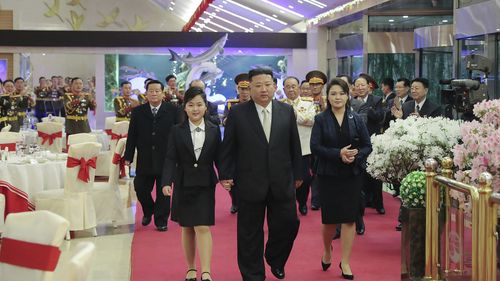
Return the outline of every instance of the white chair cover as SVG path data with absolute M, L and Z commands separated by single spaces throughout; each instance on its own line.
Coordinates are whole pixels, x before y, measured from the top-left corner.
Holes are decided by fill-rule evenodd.
M 119 162 L 115 164 L 112 159 L 109 170 L 110 172 L 108 182 L 95 182 L 92 191 L 92 195 L 96 212 L 97 223 L 106 223 L 106 222 L 123 220 L 125 217 L 125 213 L 126 205 L 123 201 L 127 202 L 127 200 L 128 194 L 121 194 L 119 184 L 120 168 L 120 164 Z M 126 139 L 123 138 L 119 140 L 114 153 L 122 157 L 125 150 Z M 129 167 L 125 167 L 126 170 Z
M 34 212 L 10 213 L 7 217 L 2 237 L 33 243 L 60 247 L 67 231 L 69 224 L 67 220 L 60 216 L 48 211 L 32 211 Z M 53 272 L 50 272 L 22 267 L 0 262 L 0 280 L 5 281 L 18 281 L 22 280 L 39 281 L 48 281 L 53 279 Z M 2 247 L 0 251 L 4 250 Z
M 42 118 L 42 122 L 52 122 L 59 123 L 64 125 L 65 123 L 65 119 L 64 117 L 56 116 L 49 115 L 48 117 L 44 117 Z
M 72 168 L 67 168 L 64 185 L 64 190 L 51 190 L 40 192 L 35 195 L 35 206 L 37 210 L 49 210 L 62 216 L 70 221 L 70 230 L 81 230 L 95 228 L 96 224 L 96 219 L 95 210 L 92 198 L 88 193 L 93 185 L 95 174 L 95 169 L 89 166 L 89 181 L 85 182 L 77 178 L 81 167 L 77 166 Z M 102 145 L 96 142 L 89 142 L 71 145 L 68 154 L 68 159 L 73 158 L 79 159 L 83 158 L 87 160 L 97 156 L 98 155 Z
M 61 137 L 56 137 L 53 141 L 52 146 L 48 140 L 43 144 L 43 139 L 39 134 L 38 140 L 38 144 L 48 150 L 54 153 L 61 153 L 63 147 L 62 142 L 62 138 L 63 126 L 61 123 L 51 122 L 39 122 L 41 123 L 37 123 L 37 131 L 40 132 L 44 133 L 49 135 L 61 132 Z
M 6 145 L 10 146 L 9 151 L 15 151 L 16 148 L 15 147 L 16 142 L 19 142 L 23 140 L 21 133 L 17 132 L 0 132 L 0 148 L 3 149 Z
M 91 267 L 92 257 L 95 251 L 95 245 L 91 242 L 80 242 L 75 248 L 73 252 L 69 261 L 65 264 L 64 277 L 62 280 L 67 281 L 84 281 L 88 279 L 89 274 Z
M 4 232 L 3 231 L 4 226 L 5 208 L 5 197 L 4 195 L 0 193 L 0 233 Z
M 130 122 L 128 121 L 119 121 L 121 122 L 117 122 L 112 126 L 111 137 L 110 146 L 110 150 L 111 152 L 115 151 L 115 148 L 117 143 L 119 139 L 128 137 L 127 136 L 128 130 Z
M 10 125 L 6 125 L 8 126 L 3 127 L 0 131 L 1 132 L 9 132 L 12 126 Z
M 79 134 L 75 134 L 69 135 L 68 140 L 68 146 L 70 146 L 76 144 L 88 142 L 98 142 L 97 136 L 93 134 L 87 133 L 77 133 Z
M 106 133 L 110 134 L 113 126 L 116 121 L 116 117 L 114 116 L 110 116 L 112 117 L 106 117 L 105 120 L 105 129 Z

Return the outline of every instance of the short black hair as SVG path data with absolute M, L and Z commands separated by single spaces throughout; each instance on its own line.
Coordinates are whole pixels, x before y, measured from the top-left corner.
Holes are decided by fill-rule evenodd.
M 10 79 L 6 79 L 8 80 L 4 80 L 2 84 L 3 85 L 4 85 L 9 82 L 12 82 L 10 83 L 14 84 L 14 81 Z
M 423 84 L 424 88 L 429 88 L 429 80 L 425 78 L 420 77 L 413 79 L 411 82 L 412 85 L 415 82 L 419 82 Z
M 52 76 L 51 77 L 51 81 L 53 79 L 57 79 L 59 77 L 54 75 Z
M 19 80 L 22 80 L 24 82 L 25 81 L 22 77 L 18 77 L 14 79 L 14 83 L 15 83 Z
M 120 83 L 120 87 L 123 87 L 124 85 L 129 84 L 131 85 L 131 82 L 127 81 L 124 81 Z
M 387 78 L 382 79 L 381 84 L 386 85 L 384 86 L 388 86 L 391 91 L 394 89 L 394 79 L 389 77 L 385 77 Z
M 270 75 L 274 82 L 274 79 L 273 72 L 271 69 L 263 68 L 257 68 L 249 71 L 248 76 L 250 81 L 252 81 L 252 79 L 254 76 L 261 75 Z
M 194 87 L 192 86 L 193 82 L 198 81 L 202 82 L 206 89 L 206 85 L 205 82 L 200 79 L 194 79 L 196 80 L 192 80 L 189 84 L 189 88 Z M 202 90 L 204 90 L 203 88 Z
M 159 84 L 161 85 L 161 89 L 163 92 L 164 88 L 164 87 L 163 83 L 157 80 L 155 80 L 151 79 L 146 85 L 146 91 L 148 90 L 149 86 L 149 85 L 154 84 Z
M 206 95 L 204 92 L 204 90 L 198 87 L 191 87 L 185 92 L 184 97 L 184 105 L 188 103 L 190 101 L 197 96 L 201 96 L 206 106 L 207 104 Z
M 83 83 L 83 79 L 82 79 L 79 77 L 73 77 L 72 79 L 71 77 L 70 84 L 74 84 L 72 83 L 77 80 L 82 80 Z
M 283 86 L 284 86 L 286 81 L 290 79 L 293 79 L 297 81 L 297 84 L 301 83 L 300 82 L 298 78 L 294 76 L 290 76 L 286 77 L 283 81 Z
M 345 77 L 348 81 L 347 80 L 348 84 L 352 85 L 353 83 L 352 77 L 348 75 L 344 74 L 340 74 L 336 76 L 336 78 L 340 78 Z
M 177 79 L 175 75 L 171 74 L 169 76 L 168 74 L 165 78 L 165 82 L 169 83 L 168 82 L 169 80 L 173 78 Z
M 330 92 L 331 87 L 337 85 L 341 87 L 345 94 L 349 97 L 349 85 L 343 80 L 339 78 L 334 78 L 328 83 L 327 88 L 327 92 L 326 90 L 327 96 L 326 100 L 327 104 L 327 109 L 331 110 L 331 106 L 330 102 L 328 98 L 329 90 Z M 349 98 L 346 104 L 346 108 L 350 107 L 349 106 Z
M 405 78 L 400 78 L 396 80 L 398 81 L 396 82 L 403 82 L 404 87 L 410 87 L 411 84 L 409 79 Z
M 146 78 L 144 81 L 144 85 L 147 85 L 148 82 L 153 80 L 155 79 L 150 78 Z
M 310 83 L 306 80 L 302 80 L 300 84 L 301 86 L 305 83 Z
M 371 76 L 365 73 L 361 73 L 357 79 L 355 81 L 359 79 L 359 78 L 363 78 L 368 83 L 372 90 L 378 89 L 379 87 L 374 78 Z
M 43 79 L 47 80 L 46 79 L 46 77 L 42 76 L 39 78 L 39 82 Z

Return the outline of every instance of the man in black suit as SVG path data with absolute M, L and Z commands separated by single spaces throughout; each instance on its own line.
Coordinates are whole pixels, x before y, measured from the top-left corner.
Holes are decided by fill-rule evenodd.
M 281 279 L 285 277 L 284 267 L 291 251 L 299 226 L 295 205 L 295 189 L 302 184 L 301 150 L 300 141 L 293 107 L 272 99 L 276 90 L 271 69 L 254 69 L 249 72 L 251 97 L 251 101 L 232 107 L 227 119 L 222 147 L 220 177 L 222 185 L 228 190 L 234 184 L 238 185 L 238 194 L 239 206 L 237 227 L 238 263 L 244 281 L 265 281 L 265 272 L 263 256 L 264 233 L 263 228 L 264 219 L 266 212 L 269 232 L 265 252 L 266 261 L 271 267 L 271 271 L 276 278 Z
M 405 119 L 409 116 L 428 117 L 437 117 L 442 115 L 442 110 L 440 106 L 434 103 L 427 99 L 427 96 L 429 88 L 429 83 L 428 79 L 424 78 L 415 78 L 411 83 L 411 96 L 413 100 L 404 103 L 401 110 L 397 110 L 393 113 L 396 118 L 400 118 Z
M 164 86 L 160 81 L 154 80 L 150 80 L 146 87 L 146 93 L 148 102 L 133 109 L 128 134 L 124 158 L 128 166 L 133 160 L 136 148 L 138 155 L 137 154 L 136 176 L 134 180 L 135 189 L 139 201 L 142 207 L 144 215 L 142 221 L 142 225 L 146 226 L 150 223 L 154 213 L 154 222 L 158 231 L 166 231 L 168 218 L 170 211 L 170 197 L 164 196 L 161 189 L 161 177 L 168 141 L 168 137 L 171 127 L 178 122 L 179 113 L 176 107 L 170 103 L 162 102 Z M 156 182 L 156 202 L 152 199 L 151 192 Z
M 386 114 L 388 106 L 388 102 L 396 97 L 395 93 L 394 92 L 394 80 L 391 78 L 387 77 L 382 80 L 381 85 L 381 89 L 383 94 L 382 101 L 382 106 L 384 113 L 380 133 L 383 133 L 389 126 L 389 120 L 387 120 L 387 114 Z

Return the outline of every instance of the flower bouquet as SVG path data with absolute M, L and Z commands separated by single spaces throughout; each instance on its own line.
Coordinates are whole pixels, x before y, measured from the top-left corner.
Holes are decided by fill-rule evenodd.
M 414 171 L 410 173 L 402 180 L 400 190 L 401 194 L 401 198 L 403 206 L 409 208 L 425 208 L 426 192 L 426 177 L 425 172 L 421 171 Z
M 452 120 L 441 117 L 430 118 L 414 117 L 412 116 L 404 120 L 400 119 L 393 121 L 384 134 L 372 136 L 371 140 L 373 150 L 367 160 L 367 172 L 379 180 L 393 184 L 399 184 L 403 179 L 407 175 L 413 171 L 424 169 L 424 163 L 426 159 L 431 158 L 439 160 L 446 156 L 451 156 L 453 147 L 457 144 L 460 136 L 460 121 Z

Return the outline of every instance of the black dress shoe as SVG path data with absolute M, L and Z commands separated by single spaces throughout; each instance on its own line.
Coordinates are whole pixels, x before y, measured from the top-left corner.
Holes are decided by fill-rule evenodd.
M 145 226 L 149 225 L 151 223 L 152 217 L 143 216 L 142 221 L 142 225 Z
M 238 211 L 238 207 L 234 205 L 232 205 L 230 209 L 230 213 L 233 214 L 237 213 Z
M 168 227 L 166 226 L 157 226 L 157 231 L 164 232 L 168 230 Z
M 402 231 L 402 224 L 400 223 L 395 227 L 396 231 Z
M 271 273 L 278 279 L 284 279 L 285 277 L 285 272 L 283 268 L 273 267 L 271 267 Z
M 356 233 L 359 235 L 363 235 L 365 232 L 365 225 L 363 220 L 362 217 L 356 222 Z
M 187 278 L 186 276 L 185 280 L 186 281 L 197 281 L 197 278 L 196 277 L 192 278 Z M 186 275 L 190 272 L 195 272 L 198 270 L 194 269 L 189 269 L 186 273 Z
M 376 209 L 377 213 L 383 215 L 386 213 L 384 208 L 380 208 Z
M 350 274 L 351 275 L 347 274 L 344 274 L 341 263 L 339 263 L 339 268 L 341 269 L 341 273 L 343 278 L 348 280 L 352 280 L 354 279 L 354 275 Z
M 312 210 L 316 211 L 320 209 L 320 207 L 316 205 L 311 205 L 311 210 Z
M 308 210 L 306 205 L 302 205 L 300 206 L 299 207 L 299 211 L 301 215 L 307 215 Z

